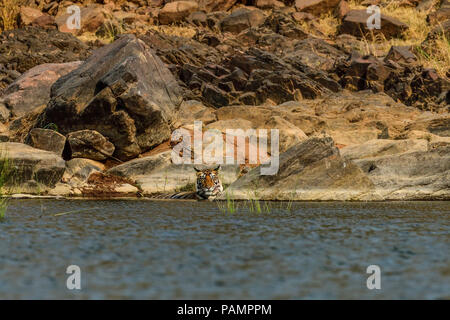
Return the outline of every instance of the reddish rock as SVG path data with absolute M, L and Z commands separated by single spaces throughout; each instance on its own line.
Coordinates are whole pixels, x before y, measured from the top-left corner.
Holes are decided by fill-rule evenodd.
M 49 15 L 44 15 L 35 19 L 31 24 L 31 26 L 39 27 L 44 28 L 52 28 L 56 29 L 58 27 L 54 17 L 53 17 Z
M 80 29 L 70 29 L 67 22 L 69 18 L 73 14 L 66 13 L 61 15 L 56 18 L 56 22 L 58 26 L 58 29 L 62 32 L 68 32 L 77 35 L 79 35 L 85 32 L 96 32 L 112 15 L 106 6 L 91 5 L 87 7 L 81 8 L 80 13 L 81 16 L 80 23 L 81 24 Z
M 19 21 L 21 26 L 26 26 L 31 25 L 33 21 L 40 17 L 46 15 L 39 10 L 39 9 L 28 7 L 22 7 L 20 8 L 19 17 Z
M 181 21 L 187 17 L 192 13 L 198 10 L 198 3 L 193 1 L 177 1 L 171 2 L 166 4 L 160 11 L 158 16 L 160 24 L 168 24 L 176 22 Z
M 337 6 L 334 11 L 335 16 L 341 19 L 350 11 L 350 7 L 347 1 L 343 0 L 341 0 Z
M 31 69 L 18 78 L 15 82 L 5 89 L 4 94 L 0 99 L 0 103 L 3 103 L 11 111 L 13 116 L 22 116 L 41 106 L 45 106 L 50 99 L 50 89 L 54 82 L 62 76 L 68 73 L 81 65 L 81 61 L 72 62 L 59 64 L 45 64 L 37 66 Z
M 257 8 L 264 9 L 269 9 L 280 8 L 285 7 L 285 4 L 283 2 L 275 0 L 256 0 L 255 5 Z

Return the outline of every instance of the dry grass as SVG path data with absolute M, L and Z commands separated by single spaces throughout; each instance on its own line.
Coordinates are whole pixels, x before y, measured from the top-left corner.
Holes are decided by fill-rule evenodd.
M 0 32 L 17 28 L 17 20 L 20 8 L 24 1 L 22 0 L 0 0 Z
M 176 36 L 188 38 L 192 38 L 195 36 L 196 32 L 196 28 L 194 27 L 186 27 L 171 25 L 153 25 L 147 27 L 147 30 L 154 30 L 160 33 L 172 36 Z
M 385 0 L 380 3 L 381 12 L 397 19 L 405 23 L 409 26 L 408 30 L 404 33 L 403 39 L 391 39 L 387 40 L 383 35 L 378 35 L 372 40 L 362 39 L 360 50 L 363 54 L 371 54 L 378 56 L 386 54 L 391 46 L 413 46 L 420 63 L 427 67 L 436 69 L 441 76 L 445 76 L 448 71 L 450 63 L 450 46 L 449 39 L 446 39 L 444 35 L 433 41 L 431 45 L 426 48 L 421 47 L 421 45 L 429 33 L 434 27 L 429 25 L 426 20 L 429 11 L 420 11 L 413 7 L 405 7 L 399 6 L 399 1 Z M 358 0 L 349 0 L 350 9 L 365 9 L 366 7 L 360 5 Z
M 448 77 L 450 73 L 450 40 L 445 36 L 445 32 L 441 32 L 443 33 L 435 39 L 429 41 L 421 45 L 414 46 L 415 52 L 418 58 L 420 63 L 426 67 L 433 68 L 443 77 Z
M 328 13 L 320 16 L 320 18 L 315 21 L 309 22 L 301 22 L 300 25 L 305 32 L 312 34 L 316 36 L 328 38 L 333 38 L 337 34 L 337 30 L 340 23 L 339 19 L 337 19 L 332 13 Z

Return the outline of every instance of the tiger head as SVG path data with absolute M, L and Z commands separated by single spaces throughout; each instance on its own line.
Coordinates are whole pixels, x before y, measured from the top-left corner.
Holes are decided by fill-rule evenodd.
M 221 193 L 223 192 L 223 187 L 218 175 L 219 173 L 220 165 L 213 169 L 205 169 L 201 170 L 194 167 L 197 173 L 196 194 L 202 199 L 213 199 Z

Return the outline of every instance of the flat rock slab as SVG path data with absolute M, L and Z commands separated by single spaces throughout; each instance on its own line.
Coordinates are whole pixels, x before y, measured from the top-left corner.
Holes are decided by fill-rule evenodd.
M 375 186 L 375 195 L 384 200 L 450 200 L 450 144 L 444 143 L 442 144 L 436 144 L 435 147 L 428 151 L 420 151 L 403 153 L 363 159 L 354 161 L 369 177 Z
M 390 140 L 386 139 L 374 139 L 358 145 L 348 146 L 340 150 L 342 156 L 347 160 L 362 159 L 404 153 L 415 152 L 420 151 L 425 153 L 428 149 L 428 144 L 427 140 L 421 139 Z
M 274 175 L 261 175 L 261 167 L 255 168 L 232 184 L 225 191 L 221 198 L 244 199 L 279 200 L 351 200 L 364 199 L 368 193 L 373 189 L 373 185 L 369 178 L 353 162 L 344 160 L 340 155 L 331 137 L 327 136 L 312 137 L 292 147 L 279 156 L 279 171 Z
M 61 157 L 52 152 L 36 149 L 28 145 L 19 143 L 5 142 L 7 143 L 0 143 L 0 150 L 2 157 L 8 161 L 7 168 L 9 173 L 7 181 L 7 185 L 15 193 L 20 193 L 24 188 L 29 193 L 30 186 L 43 187 L 54 187 L 56 183 L 60 181 L 65 171 L 65 162 Z
M 194 188 L 196 180 L 196 176 L 193 164 L 182 164 L 178 165 L 171 162 L 171 151 L 167 151 L 159 154 L 142 158 L 136 159 L 110 169 L 106 173 L 130 179 L 135 181 L 145 195 L 149 195 L 157 193 L 161 193 L 174 192 L 178 190 L 183 190 L 188 187 Z M 240 165 L 223 165 L 218 173 L 222 183 L 226 185 L 230 184 L 238 179 L 240 172 Z M 199 169 L 205 165 L 198 165 Z

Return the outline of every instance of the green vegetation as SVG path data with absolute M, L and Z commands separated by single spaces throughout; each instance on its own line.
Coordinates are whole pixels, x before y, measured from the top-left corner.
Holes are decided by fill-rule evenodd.
M 276 202 L 272 201 L 266 201 L 253 199 L 245 200 L 234 200 L 232 196 L 228 193 L 225 193 L 226 199 L 222 201 L 223 200 L 217 200 L 216 202 L 219 209 L 222 213 L 227 214 L 241 213 L 262 214 L 262 213 L 269 214 L 273 212 L 284 212 L 291 213 L 293 204 L 293 200 L 285 201 L 280 201 Z
M 47 129 L 52 130 L 58 132 L 58 126 L 54 123 L 49 123 L 43 127 L 43 129 Z
M 125 29 L 123 21 L 117 21 L 115 22 L 111 20 L 107 20 L 97 32 L 96 35 L 97 36 L 106 40 L 110 43 L 114 42 L 118 37 L 120 34 L 124 33 Z
M 2 150 L 1 152 L 0 150 L 0 221 L 3 221 L 5 218 L 8 205 L 8 199 L 3 196 L 5 186 L 11 175 L 11 172 L 9 160 L 7 156 L 7 153 Z

